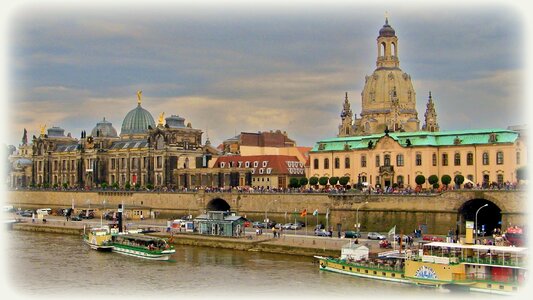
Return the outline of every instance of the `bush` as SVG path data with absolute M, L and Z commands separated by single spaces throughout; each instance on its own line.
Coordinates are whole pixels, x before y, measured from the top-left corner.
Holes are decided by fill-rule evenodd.
M 437 183 L 435 183 L 432 185 L 434 189 L 438 189 L 439 188 L 439 184 Z
M 434 184 L 438 183 L 438 176 L 436 175 L 432 175 L 428 177 L 428 182 L 430 185 L 434 185 Z
M 350 180 L 350 177 L 346 176 L 342 176 L 344 177 L 340 177 L 339 180 L 339 184 L 343 186 L 346 186 Z
M 339 179 L 339 177 L 333 177 L 329 178 L 329 184 L 332 185 L 336 185 L 338 183 Z
M 129 181 L 127 182 L 126 182 L 124 187 L 125 187 L 126 190 L 130 190 L 131 189 L 131 185 Z
M 442 185 L 443 183 L 446 187 L 447 186 L 451 183 L 451 177 L 448 175 L 443 175 L 441 178 Z
M 102 183 L 101 184 L 101 188 L 105 190 L 108 186 L 109 185 L 105 182 L 104 182 Z
M 422 175 L 417 175 L 415 178 L 415 183 L 418 185 L 422 185 L 424 184 L 426 180 L 424 176 Z
M 63 185 L 63 189 L 67 189 L 68 188 L 68 184 L 67 183 L 63 183 L 62 187 Z
M 320 177 L 318 181 L 320 185 L 325 186 L 328 184 L 329 178 L 325 176 L 321 177 Z
M 112 186 L 114 189 L 118 189 L 119 187 L 119 186 L 118 182 L 114 182 L 112 185 Z
M 148 190 L 152 190 L 154 187 L 152 183 L 148 183 L 147 182 L 146 187 Z
M 463 184 L 463 183 L 465 179 L 463 175 L 458 174 L 458 175 L 455 176 L 454 181 L 457 185 L 459 185 Z
M 305 177 L 303 177 L 299 179 L 299 182 L 300 186 L 306 186 L 308 183 L 309 182 L 307 178 Z
M 289 187 L 294 188 L 296 188 L 300 187 L 299 179 L 294 177 L 292 177 L 291 179 L 290 177 L 289 183 Z
M 313 186 L 317 185 L 319 181 L 319 178 L 314 176 L 310 178 L 309 179 L 309 184 Z

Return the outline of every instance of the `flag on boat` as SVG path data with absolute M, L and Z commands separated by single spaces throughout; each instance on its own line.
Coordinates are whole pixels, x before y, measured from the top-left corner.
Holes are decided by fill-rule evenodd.
M 316 210 L 313 212 L 313 216 L 318 216 L 318 209 L 314 209 Z
M 307 214 L 307 210 L 305 209 L 301 212 L 300 216 L 301 214 L 301 217 L 305 217 Z
M 395 233 L 396 226 L 393 227 L 389 230 L 388 235 L 394 235 Z

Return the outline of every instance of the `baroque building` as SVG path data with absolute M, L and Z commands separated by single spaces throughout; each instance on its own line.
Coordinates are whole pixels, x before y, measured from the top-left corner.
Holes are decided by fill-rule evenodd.
M 386 18 L 377 38 L 377 55 L 376 68 L 371 76 L 366 76 L 362 97 L 362 110 L 359 119 L 353 114 L 346 94 L 341 115 L 341 121 L 337 137 L 318 141 L 309 153 L 310 159 L 306 176 L 327 177 L 349 177 L 351 185 L 362 183 L 374 186 L 389 187 L 394 186 L 403 187 L 416 185 L 415 178 L 420 174 L 426 178 L 435 174 L 439 179 L 444 175 L 449 175 L 452 179 L 461 174 L 469 182 L 486 186 L 492 183 L 518 182 L 517 170 L 527 165 L 527 149 L 524 132 L 507 129 L 487 129 L 448 131 L 440 132 L 435 105 L 430 91 L 424 118 L 424 123 L 421 129 L 416 108 L 416 94 L 409 75 L 399 68 L 399 56 L 398 37 Z
M 87 188 L 108 185 L 148 187 L 152 186 L 156 188 L 165 187 L 172 188 L 176 187 L 178 178 L 174 176 L 174 171 L 180 169 L 194 169 L 207 168 L 209 160 L 218 153 L 208 142 L 202 146 L 202 131 L 191 127 L 190 123 L 185 124 L 185 119 L 176 115 L 165 118 L 162 112 L 156 124 L 151 114 L 141 106 L 142 94 L 138 92 L 137 106 L 126 114 L 121 126 L 120 136 L 111 122 L 105 119 L 97 123 L 89 135 L 83 129 L 80 139 L 73 138 L 70 134 L 64 135 L 64 129 L 57 127 L 46 128 L 42 125 L 40 136 L 33 136 L 31 146 L 24 140 L 18 151 L 26 155 L 12 156 L 11 161 L 21 167 L 30 164 L 29 170 L 23 180 L 13 175 L 11 186 L 61 186 Z M 12 175 L 16 171 L 12 166 Z

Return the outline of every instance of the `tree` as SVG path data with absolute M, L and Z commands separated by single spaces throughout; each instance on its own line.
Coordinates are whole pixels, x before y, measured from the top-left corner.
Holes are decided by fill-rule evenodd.
M 325 186 L 328 184 L 329 178 L 325 176 L 321 177 L 320 177 L 318 181 L 320 185 Z
M 63 189 L 67 189 L 68 188 L 68 184 L 67 183 L 63 183 L 62 187 L 63 185 Z
M 528 179 L 527 168 L 524 166 L 520 167 L 516 170 L 516 176 L 518 181 L 522 180 L 526 180 Z
M 424 176 L 422 175 L 417 175 L 415 178 L 415 183 L 418 185 L 422 185 L 424 184 L 426 180 Z
M 137 184 L 136 182 L 134 186 L 135 190 L 139 190 L 141 186 L 140 183 L 137 182 Z
M 330 177 L 329 180 L 330 185 L 334 185 L 333 186 L 337 184 L 339 180 L 339 177 L 333 176 L 335 177 Z
M 435 183 L 431 186 L 435 189 L 438 189 L 439 188 L 439 184 L 437 183 Z
M 125 187 L 126 190 L 130 190 L 131 189 L 131 185 L 129 181 L 127 182 L 126 182 L 124 187 Z
M 295 177 L 291 177 L 293 178 L 290 178 L 289 183 L 289 187 L 294 188 L 296 188 L 300 187 L 299 179 Z
M 108 186 L 109 185 L 105 182 L 102 182 L 101 184 L 101 188 L 105 190 Z
M 114 182 L 112 185 L 112 186 L 114 189 L 118 189 L 119 187 L 119 186 L 118 182 Z
M 310 177 L 309 180 L 309 184 L 313 186 L 316 186 L 318 184 L 319 180 L 319 178 L 314 176 L 312 177 Z
M 446 187 L 450 184 L 452 179 L 451 178 L 449 175 L 443 175 L 441 178 L 441 180 L 442 184 L 446 186 Z
M 434 185 L 434 184 L 438 183 L 438 176 L 436 175 L 432 175 L 428 177 L 428 182 L 430 185 Z
M 307 185 L 309 181 L 306 177 L 303 177 L 299 179 L 299 182 L 300 186 L 305 186 Z
M 152 190 L 154 187 L 152 183 L 148 183 L 147 182 L 146 187 L 148 190 Z
M 458 176 L 457 174 L 454 178 L 455 185 L 456 183 L 459 187 L 459 185 L 463 184 L 463 183 L 465 179 L 463 175 L 458 174 Z
M 344 177 L 340 177 L 339 180 L 339 184 L 343 186 L 346 186 L 348 183 L 350 179 L 350 177 L 346 176 L 342 176 Z

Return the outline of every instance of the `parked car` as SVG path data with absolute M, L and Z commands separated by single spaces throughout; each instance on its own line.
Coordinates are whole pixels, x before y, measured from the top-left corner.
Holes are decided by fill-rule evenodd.
M 22 211 L 18 214 L 22 217 L 32 217 L 32 216 L 34 212 L 35 211 L 29 210 L 25 210 L 23 211 Z
M 72 221 L 82 221 L 82 218 L 79 216 L 73 216 L 69 219 Z
M 262 222 L 259 222 L 257 221 L 252 223 L 253 228 L 266 228 L 266 223 Z
M 89 219 L 93 219 L 94 217 L 94 211 L 92 210 L 86 211 L 88 210 L 82 210 L 79 214 L 78 216 L 82 218 Z
M 297 221 L 296 224 L 297 224 L 301 227 L 305 227 L 305 223 L 300 221 Z
M 380 234 L 376 232 L 369 232 L 367 237 L 368 239 L 379 240 L 383 240 L 387 238 L 385 236 Z
M 302 228 L 302 226 L 300 224 L 296 223 L 297 224 L 292 224 L 290 227 L 291 230 L 298 230 Z
M 346 231 L 344 235 L 345 238 L 361 238 L 361 234 L 355 231 Z
M 444 238 L 437 236 L 424 235 L 422 239 L 425 241 L 430 241 L 443 242 L 444 240 Z
M 110 212 L 106 212 L 103 217 L 105 218 L 103 219 L 109 220 L 113 220 L 114 215 L 116 218 L 116 215 L 114 211 L 108 211 Z
M 289 228 L 290 230 L 293 224 L 291 223 L 287 223 L 283 225 L 282 228 L 288 230 Z
M 316 225 L 314 230 L 318 230 L 325 229 L 325 226 L 323 224 L 319 224 L 317 225 Z
M 331 236 L 331 232 L 329 231 L 327 231 L 323 229 L 319 230 L 315 230 L 315 235 L 318 236 L 322 236 L 329 237 Z
M 403 235 L 402 238 L 402 242 L 404 243 L 408 242 L 409 238 L 409 236 L 407 235 Z M 394 237 L 394 240 L 397 242 L 399 242 L 400 238 L 400 235 L 396 234 Z
M 278 224 L 274 221 L 270 221 L 266 223 L 266 228 L 270 228 L 268 229 L 275 227 L 276 224 Z

